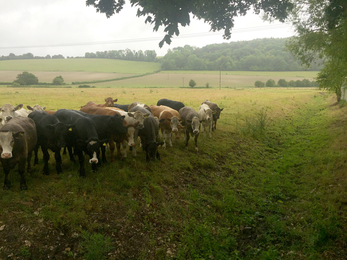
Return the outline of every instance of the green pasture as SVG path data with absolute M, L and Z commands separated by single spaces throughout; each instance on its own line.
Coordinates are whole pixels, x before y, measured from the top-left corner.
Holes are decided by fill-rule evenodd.
M 305 79 L 314 80 L 318 72 L 306 71 L 274 72 L 236 71 L 163 71 L 148 75 L 143 75 L 160 70 L 160 64 L 151 62 L 140 62 L 119 60 L 103 59 L 39 59 L 37 60 L 20 60 L 0 61 L 0 82 L 13 82 L 18 74 L 24 71 L 28 71 L 38 77 L 40 83 L 51 83 L 56 76 L 62 76 L 66 84 L 64 87 L 78 87 L 79 84 L 75 85 L 70 85 L 74 82 L 88 82 L 82 84 L 87 84 L 91 86 L 105 88 L 162 88 L 189 87 L 189 81 L 192 79 L 197 83 L 196 88 L 203 88 L 207 86 L 214 88 L 245 88 L 254 87 L 254 82 L 258 80 L 265 82 L 269 79 L 274 79 L 277 83 L 279 79 L 294 80 L 301 80 Z M 145 76 L 138 77 L 140 74 Z
M 42 175 L 43 164 L 41 152 L 39 156 L 40 161 L 27 176 L 28 191 L 19 191 L 19 177 L 14 169 L 9 175 L 13 186 L 9 191 L 0 190 L 0 258 L 33 259 L 53 258 L 60 259 L 271 259 L 347 259 L 347 216 L 346 137 L 347 107 L 344 103 L 336 104 L 335 97 L 326 92 L 316 90 L 290 89 L 220 89 L 136 88 L 56 89 L 0 88 L 0 104 L 6 103 L 30 105 L 39 104 L 53 110 L 61 108 L 78 109 L 90 100 L 101 104 L 106 97 L 118 98 L 118 103 L 123 104 L 139 101 L 150 105 L 162 98 L 176 99 L 195 109 L 207 98 L 224 108 L 212 139 L 201 133 L 198 140 L 199 152 L 195 152 L 192 139 L 186 149 L 182 137 L 165 150 L 159 148 L 161 161 L 146 163 L 144 152 L 137 146 L 138 157 L 133 159 L 129 151 L 126 159 L 102 165 L 96 173 L 90 172 L 90 166 L 86 163 L 87 177 L 82 180 L 78 175 L 78 164 L 70 163 L 68 156 L 63 155 L 63 174 L 57 175 L 54 171 L 54 157 L 51 153 L 49 176 Z M 5 176 L 0 168 L 0 181 Z
M 93 59 L 75 58 L 73 59 L 39 59 L 17 60 L 6 60 L 0 61 L 0 71 L 26 71 L 30 72 L 37 71 L 45 71 L 68 72 L 76 72 L 115 73 L 138 74 L 143 74 L 152 72 L 160 70 L 160 63 L 148 62 L 131 61 L 111 59 Z

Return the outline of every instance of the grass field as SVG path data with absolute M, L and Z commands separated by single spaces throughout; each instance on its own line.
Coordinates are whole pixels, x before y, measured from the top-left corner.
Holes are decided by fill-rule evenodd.
M 279 79 L 294 80 L 301 80 L 305 79 L 314 80 L 318 72 L 306 71 L 278 72 L 257 72 L 235 71 L 225 71 L 221 72 L 221 78 L 219 71 L 165 71 L 141 77 L 98 83 L 93 83 L 93 81 L 107 80 L 146 74 L 151 73 L 160 69 L 160 63 L 138 62 L 103 59 L 58 59 L 54 60 L 22 60 L 0 61 L 0 82 L 13 82 L 18 74 L 23 71 L 27 71 L 37 76 L 40 82 L 51 83 L 54 78 L 61 75 L 64 79 L 67 87 L 79 87 L 70 83 L 77 82 L 88 81 L 90 85 L 97 87 L 108 88 L 120 87 L 127 88 L 141 88 L 145 87 L 149 88 L 184 87 L 188 87 L 191 79 L 197 82 L 197 87 L 205 87 L 208 82 L 210 87 L 218 88 L 221 82 L 221 87 L 237 88 L 246 87 L 253 87 L 255 81 L 259 80 L 265 82 L 269 79 L 274 79 L 277 83 Z
M 108 95 L 118 99 L 121 104 L 137 101 L 154 105 L 158 99 L 175 97 L 195 109 L 207 98 L 224 108 L 212 139 L 201 134 L 199 138 L 199 153 L 195 153 L 192 141 L 185 150 L 182 139 L 175 142 L 173 147 L 165 150 L 160 149 L 161 161 L 146 163 L 144 153 L 138 147 L 138 158 L 132 158 L 129 152 L 127 159 L 101 166 L 96 174 L 88 171 L 86 180 L 78 178 L 78 166 L 69 162 L 67 156 L 63 156 L 64 173 L 60 175 L 54 174 L 54 162 L 51 156 L 51 176 L 42 176 L 42 161 L 26 176 L 29 190 L 19 191 L 19 178 L 14 170 L 10 175 L 13 186 L 9 191 L 0 190 L 0 258 L 33 259 L 171 259 L 347 259 L 347 215 L 346 138 L 347 106 L 335 104 L 334 97 L 327 93 L 313 90 L 253 89 L 191 89 L 163 88 L 50 89 L 0 88 L 0 103 L 45 104 L 49 109 L 68 108 L 77 109 L 90 100 L 100 104 Z M 0 170 L 0 181 L 5 178 Z

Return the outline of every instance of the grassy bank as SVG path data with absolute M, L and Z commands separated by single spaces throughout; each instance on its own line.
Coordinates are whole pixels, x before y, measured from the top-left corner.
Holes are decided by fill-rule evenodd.
M 51 176 L 42 176 L 42 161 L 27 178 L 29 191 L 19 191 L 19 178 L 15 172 L 10 173 L 13 186 L 10 191 L 0 191 L 0 228 L 1 259 L 9 255 L 23 259 L 38 259 L 49 256 L 64 259 L 173 259 L 345 259 L 347 255 L 346 191 L 347 179 L 345 173 L 347 158 L 345 151 L 346 125 L 346 108 L 335 105 L 332 97 L 325 93 L 309 90 L 192 90 L 160 89 L 102 90 L 90 89 L 82 92 L 75 89 L 67 89 L 62 92 L 45 90 L 34 96 L 24 90 L 0 90 L 2 103 L 7 100 L 42 104 L 50 96 L 56 108 L 66 107 L 76 109 L 90 100 L 99 103 L 108 95 L 119 99 L 119 104 L 137 100 L 152 105 L 161 97 L 178 96 L 186 105 L 196 108 L 207 98 L 224 108 L 212 140 L 202 134 L 199 138 L 199 154 L 195 154 L 192 140 L 185 150 L 182 139 L 166 150 L 160 150 L 162 161 L 146 163 L 144 154 L 138 147 L 138 156 L 135 160 L 131 155 L 125 160 L 102 166 L 97 173 L 88 172 L 85 180 L 78 177 L 78 165 L 69 163 L 67 156 L 63 157 L 64 174 L 58 175 L 54 172 L 53 157 L 51 161 Z M 0 179 L 4 180 L 1 170 Z

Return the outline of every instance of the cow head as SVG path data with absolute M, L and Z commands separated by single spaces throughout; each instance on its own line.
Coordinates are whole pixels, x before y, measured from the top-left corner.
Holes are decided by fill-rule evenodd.
M 201 121 L 198 117 L 195 116 L 191 119 L 193 120 L 187 120 L 187 121 L 191 126 L 193 135 L 195 135 L 199 134 L 200 127 Z
M 4 159 L 8 159 L 12 158 L 12 154 L 13 148 L 14 145 L 16 140 L 24 138 L 23 137 L 24 133 L 23 131 L 15 132 L 7 131 L 3 131 L 1 132 L 0 133 L 0 146 L 1 158 Z
M 23 104 L 17 105 L 15 108 L 13 105 L 9 104 L 5 104 L 1 106 L 0 116 L 1 120 L 1 124 L 4 125 L 10 120 L 13 118 L 19 116 L 14 112 L 17 110 L 22 108 L 23 106 Z
M 220 114 L 223 110 L 225 108 L 220 109 L 219 107 L 214 110 L 213 111 L 213 119 L 216 120 L 220 118 Z
M 128 123 L 124 120 L 125 118 L 125 116 L 120 116 L 116 114 L 113 117 L 112 115 L 109 125 L 106 127 L 108 127 L 112 130 L 113 134 L 115 132 L 119 134 L 126 134 L 128 129 Z
M 88 140 L 86 141 L 79 139 L 78 138 L 77 143 L 80 147 L 82 149 L 89 155 L 91 159 L 90 158 L 89 163 L 93 164 L 97 164 L 98 162 L 98 158 L 100 146 L 100 141 L 98 140 Z
M 152 160 L 156 160 L 156 159 L 160 160 L 160 156 L 158 150 L 158 146 L 162 145 L 165 143 L 163 142 L 156 142 L 152 141 L 152 142 L 147 143 L 144 149 L 146 152 L 146 162 L 148 162 Z
M 45 107 L 41 107 L 41 106 L 37 104 L 32 107 L 29 105 L 27 105 L 27 108 L 30 112 L 35 111 L 43 111 L 47 108 Z
M 108 107 L 114 107 L 114 103 L 117 102 L 118 99 L 113 100 L 113 98 L 111 97 L 107 97 L 109 98 L 105 98 L 105 106 Z
M 58 122 L 54 124 L 50 124 L 46 126 L 47 128 L 50 132 L 49 134 L 51 138 L 52 138 L 59 148 L 66 146 L 66 142 L 65 141 L 67 137 L 73 126 L 68 124 L 65 124 L 61 122 Z
M 138 121 L 138 123 L 137 128 L 139 129 L 143 129 L 144 127 L 144 119 L 146 118 L 151 114 L 147 113 L 145 114 L 139 111 L 134 111 L 136 112 L 128 112 L 128 115 L 130 116 L 129 114 L 132 114 L 132 116 L 134 119 Z

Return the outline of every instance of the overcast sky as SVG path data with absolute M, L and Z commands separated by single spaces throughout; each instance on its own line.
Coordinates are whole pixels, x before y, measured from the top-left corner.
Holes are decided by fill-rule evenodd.
M 84 0 L 14 0 L 12 1 L 0 1 L 0 56 L 12 53 L 19 55 L 30 52 L 36 56 L 41 56 L 61 54 L 65 57 L 70 56 L 83 56 L 87 52 L 92 52 L 110 50 L 123 50 L 128 48 L 132 50 L 155 50 L 158 56 L 164 56 L 170 48 L 187 45 L 198 47 L 202 47 L 209 44 L 236 41 L 250 40 L 260 38 L 282 38 L 294 35 L 293 28 L 289 24 L 263 22 L 259 16 L 250 13 L 244 17 L 235 18 L 235 24 L 230 41 L 223 40 L 223 32 L 210 32 L 210 27 L 202 21 L 192 19 L 189 27 L 180 27 L 180 35 L 174 38 L 170 46 L 166 44 L 160 49 L 158 45 L 164 35 L 163 26 L 155 33 L 152 25 L 144 23 L 145 17 L 136 17 L 136 8 L 131 6 L 127 0 L 124 10 L 108 19 L 104 14 L 97 13 L 95 7 L 87 7 Z

